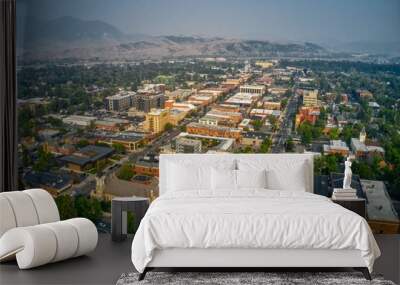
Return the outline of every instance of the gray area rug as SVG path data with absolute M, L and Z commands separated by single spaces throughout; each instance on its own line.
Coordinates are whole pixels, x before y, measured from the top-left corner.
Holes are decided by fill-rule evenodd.
M 279 284 L 286 285 L 308 284 L 341 285 L 359 284 L 388 285 L 396 285 L 391 281 L 385 280 L 380 276 L 373 275 L 373 281 L 366 280 L 360 272 L 320 272 L 316 273 L 308 272 L 222 272 L 148 272 L 144 280 L 138 281 L 138 273 L 133 273 L 123 274 L 117 282 L 117 285 L 132 285 L 141 284 L 139 285 L 154 284 L 160 285 L 167 284 L 177 285 L 192 284 L 234 285 L 251 284 L 260 284 L 275 285 Z

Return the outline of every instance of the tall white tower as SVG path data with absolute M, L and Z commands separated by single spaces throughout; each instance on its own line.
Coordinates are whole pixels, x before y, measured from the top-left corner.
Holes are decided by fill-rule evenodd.
M 98 177 L 97 174 L 95 178 L 96 180 L 96 186 L 95 195 L 98 198 L 103 198 L 105 187 L 105 180 L 106 176 L 104 176 Z
M 251 66 L 248 60 L 245 61 L 244 71 L 245 73 L 249 73 L 251 70 Z
M 359 138 L 359 139 L 361 143 L 365 143 L 366 139 L 366 133 L 365 128 L 363 128 L 360 133 Z

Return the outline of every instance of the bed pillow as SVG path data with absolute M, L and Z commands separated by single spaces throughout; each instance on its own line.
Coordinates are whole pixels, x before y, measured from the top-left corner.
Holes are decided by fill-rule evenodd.
M 306 164 L 304 162 L 298 165 L 294 165 L 290 170 L 290 178 L 284 170 L 278 169 L 271 169 L 267 171 L 267 178 L 268 184 L 267 182 L 268 189 L 278 190 L 295 191 L 299 191 L 306 192 L 307 179 L 306 172 Z
M 183 161 L 169 162 L 167 165 L 167 172 L 168 174 L 166 183 L 167 191 L 204 190 L 212 190 L 211 176 L 211 172 L 212 168 L 219 169 L 232 170 L 236 168 L 236 160 L 230 160 L 220 159 L 212 164 L 206 165 L 196 164 L 189 161 Z
M 230 169 L 223 169 L 215 168 L 213 167 L 211 172 L 212 174 L 212 188 L 214 191 L 223 190 L 232 191 L 237 189 L 236 170 Z
M 301 191 L 305 191 L 310 182 L 307 173 L 309 166 L 308 161 L 303 159 L 299 160 L 295 159 L 287 160 L 289 159 L 280 159 L 274 157 L 273 159 L 250 159 L 238 160 L 238 170 L 244 170 L 257 171 L 261 169 L 267 169 L 267 188 L 273 190 Z
M 170 163 L 168 171 L 168 191 L 174 191 L 197 190 L 202 190 L 211 189 L 211 178 L 210 167 L 192 166 L 183 165 L 183 164 Z
M 267 183 L 267 173 L 266 169 L 258 170 L 242 170 L 238 169 L 240 170 L 236 170 L 237 187 L 238 189 L 245 188 L 258 188 L 256 189 L 264 188 L 262 189 L 267 188 L 268 184 Z

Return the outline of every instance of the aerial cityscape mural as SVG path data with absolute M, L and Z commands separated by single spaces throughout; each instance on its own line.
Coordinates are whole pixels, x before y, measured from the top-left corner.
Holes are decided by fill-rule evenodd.
M 62 217 L 84 216 L 93 220 L 101 231 L 110 232 L 110 202 L 113 197 L 137 195 L 154 199 L 158 196 L 159 155 L 165 153 L 314 153 L 314 193 L 331 197 L 333 188 L 342 186 L 346 159 L 350 156 L 352 174 L 351 186 L 356 189 L 358 195 L 367 199 L 367 217 L 372 230 L 377 233 L 400 233 L 400 67 L 399 2 L 385 0 L 385 5 L 376 1 L 132 1 L 114 1 L 32 1 L 26 0 L 18 2 L 18 84 L 19 182 L 21 188 L 44 188 L 55 197 Z

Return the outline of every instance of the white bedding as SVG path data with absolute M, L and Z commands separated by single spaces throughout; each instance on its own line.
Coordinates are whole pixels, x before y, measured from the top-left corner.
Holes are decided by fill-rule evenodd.
M 156 199 L 152 204 L 141 222 L 132 244 L 132 261 L 136 269 L 141 273 L 152 258 L 155 249 L 176 248 L 268 248 L 279 249 L 283 248 L 294 249 L 359 249 L 368 269 L 372 271 L 374 260 L 381 254 L 366 220 L 354 213 L 332 202 L 328 198 L 318 195 L 305 192 L 256 189 L 247 190 L 219 192 L 208 195 L 202 191 L 201 197 L 197 191 L 188 191 L 177 193 L 167 193 Z

